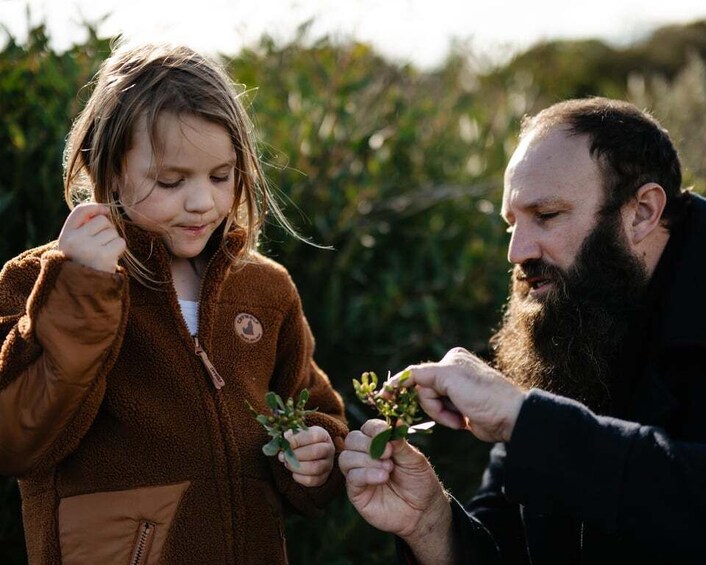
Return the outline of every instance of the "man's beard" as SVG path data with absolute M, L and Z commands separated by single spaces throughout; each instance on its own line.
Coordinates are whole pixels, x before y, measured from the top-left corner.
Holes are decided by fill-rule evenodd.
M 599 216 L 598 224 L 585 240 L 572 267 L 567 272 L 538 260 L 527 261 L 513 270 L 513 288 L 501 328 L 491 339 L 491 345 L 495 351 L 497 367 L 506 375 L 525 388 L 538 388 L 578 400 L 599 413 L 610 407 L 612 381 L 620 376 L 615 374 L 621 347 L 643 301 L 648 280 L 645 266 L 627 249 L 618 214 L 609 218 Z M 531 287 L 526 278 L 548 277 L 554 285 L 540 300 L 529 296 Z

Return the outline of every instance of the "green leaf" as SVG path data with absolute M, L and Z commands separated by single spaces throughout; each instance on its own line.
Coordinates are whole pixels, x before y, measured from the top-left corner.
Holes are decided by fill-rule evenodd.
M 284 455 L 285 459 L 291 468 L 295 469 L 299 469 L 300 463 L 297 458 L 290 446 L 287 446 L 287 448 L 283 450 Z
M 280 442 L 278 437 L 274 437 L 271 441 L 264 445 L 262 448 L 263 453 L 267 456 L 273 456 L 277 454 L 280 450 Z
M 278 398 L 281 403 L 281 401 L 277 394 L 271 391 L 266 394 L 266 402 L 273 412 L 277 409 Z
M 256 417 L 257 422 L 266 427 L 267 427 L 268 421 L 268 420 L 267 416 L 259 414 Z
M 370 447 L 369 452 L 370 456 L 374 459 L 379 459 L 382 455 L 389 440 L 390 440 L 393 431 L 392 428 L 388 428 L 375 436 L 372 441 Z
M 409 426 L 403 424 L 395 427 L 391 435 L 391 440 L 402 439 L 406 437 L 408 433 Z
M 298 405 L 299 409 L 303 409 L 307 402 L 309 398 L 309 393 L 308 389 L 303 389 L 300 393 L 298 400 Z

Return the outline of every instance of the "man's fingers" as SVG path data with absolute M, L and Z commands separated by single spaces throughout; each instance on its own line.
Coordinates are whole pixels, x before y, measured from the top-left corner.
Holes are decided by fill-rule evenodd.
M 367 452 L 370 442 L 370 437 L 361 431 L 355 430 L 348 433 L 344 441 L 344 450 L 353 451 Z
M 435 364 L 426 364 L 414 366 L 410 369 L 411 375 L 408 380 L 421 387 L 428 387 L 432 388 L 438 392 L 440 392 L 441 371 L 439 365 L 434 363 Z
M 345 475 L 353 469 L 362 468 L 381 469 L 390 472 L 394 466 L 391 460 L 387 459 L 382 459 L 374 460 L 365 452 L 345 450 L 339 455 L 339 467 Z
M 346 476 L 346 482 L 349 487 L 360 488 L 365 488 L 365 487 L 385 484 L 390 479 L 390 474 L 387 470 L 378 468 L 356 468 L 349 471 Z
M 420 404 L 425 412 L 438 423 L 453 429 L 462 429 L 466 427 L 466 418 L 458 409 L 448 397 L 440 396 L 434 389 L 428 388 L 420 387 L 418 396 Z
M 361 430 L 363 433 L 371 438 L 383 431 L 388 427 L 385 421 L 377 419 L 372 419 L 367 421 L 361 426 Z

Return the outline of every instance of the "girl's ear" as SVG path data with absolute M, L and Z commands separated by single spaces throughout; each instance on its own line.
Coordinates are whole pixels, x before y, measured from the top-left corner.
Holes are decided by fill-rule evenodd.
M 665 191 L 659 184 L 650 182 L 640 187 L 636 193 L 634 201 L 634 215 L 632 219 L 631 231 L 632 241 L 633 244 L 638 244 L 660 227 L 660 222 L 667 200 Z

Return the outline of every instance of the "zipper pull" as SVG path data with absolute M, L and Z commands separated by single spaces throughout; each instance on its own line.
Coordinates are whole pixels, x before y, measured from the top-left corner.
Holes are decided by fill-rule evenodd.
M 201 346 L 196 336 L 194 336 L 195 348 L 195 352 L 200 358 L 211 378 L 213 384 L 216 389 L 219 390 L 225 385 L 225 382 L 216 369 L 210 361 L 205 351 Z

